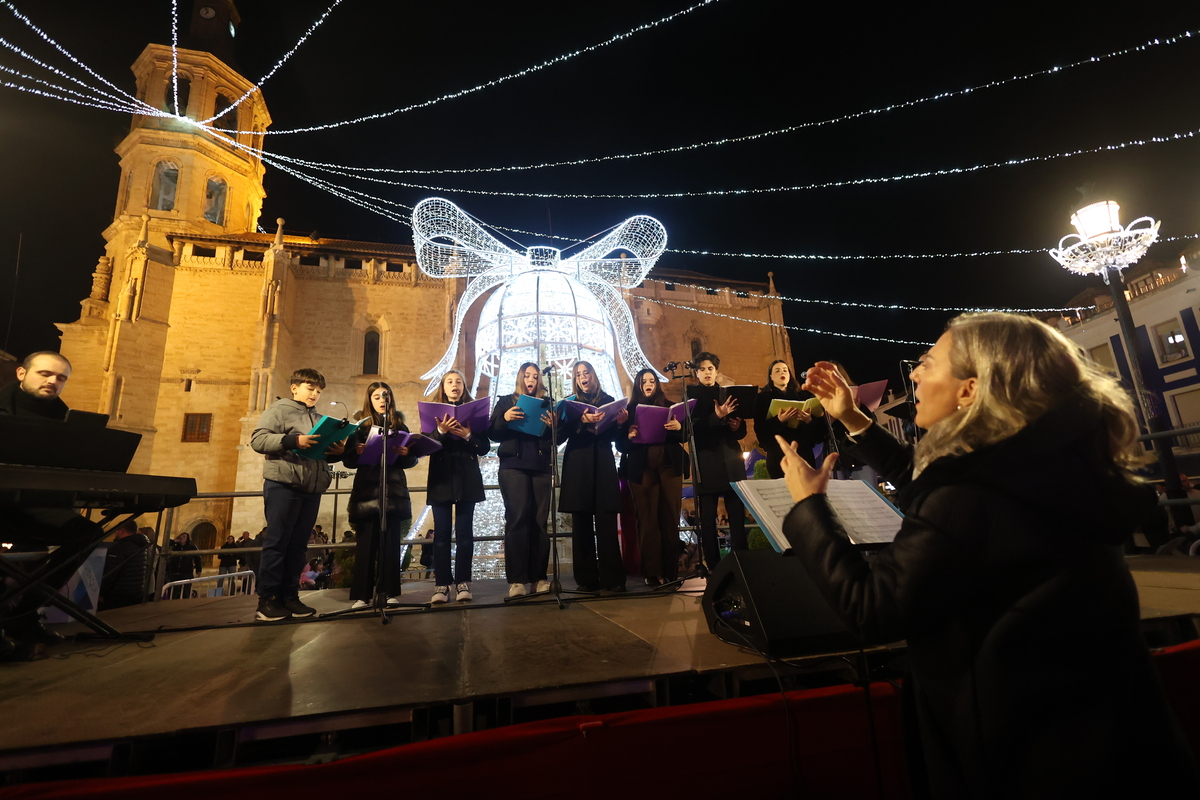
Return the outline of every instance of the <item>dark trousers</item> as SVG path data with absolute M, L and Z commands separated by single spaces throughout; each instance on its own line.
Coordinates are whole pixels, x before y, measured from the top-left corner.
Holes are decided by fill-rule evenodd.
M 595 514 L 573 514 L 572 535 L 573 559 L 573 573 L 576 582 L 580 587 L 610 589 L 625 586 L 626 576 L 621 554 L 617 530 L 617 514 L 613 512 L 599 512 Z
M 505 558 L 506 578 L 509 583 L 534 583 L 546 579 L 551 544 L 546 529 L 550 507 L 551 477 L 549 473 L 520 469 L 499 469 L 498 481 L 505 508 Z
M 260 597 L 275 595 L 285 599 L 298 596 L 300 575 L 307 560 L 307 544 L 320 508 L 321 494 L 307 493 L 294 486 L 270 480 L 264 480 L 264 502 L 267 525 L 259 570 L 257 591 Z
M 748 539 L 745 527 L 745 508 L 743 503 L 733 490 L 718 494 L 699 495 L 700 536 L 705 562 L 710 570 L 714 568 L 720 559 L 717 525 L 718 498 L 724 497 L 729 522 L 731 551 L 743 551 L 748 549 Z
M 387 535 L 380 537 L 378 515 L 356 523 L 356 540 L 354 573 L 350 596 L 351 600 L 373 601 L 377 579 L 381 578 L 380 589 L 386 597 L 395 597 L 401 594 L 402 541 L 407 531 L 411 517 L 401 517 L 401 511 L 393 511 L 386 515 Z M 382 575 L 377 574 L 381 568 Z
M 679 548 L 679 521 L 682 502 L 682 477 L 674 468 L 662 463 L 662 448 L 651 448 L 640 482 L 629 482 L 636 510 L 638 542 L 641 558 L 643 575 L 647 578 L 662 578 L 669 582 L 677 579 Z
M 471 581 L 474 548 L 473 537 L 473 521 L 475 502 L 463 502 L 454 503 L 448 502 L 431 505 L 434 523 L 433 564 L 436 585 L 444 586 Z M 455 520 L 453 527 L 455 543 L 454 568 L 451 572 L 451 548 L 452 514 Z

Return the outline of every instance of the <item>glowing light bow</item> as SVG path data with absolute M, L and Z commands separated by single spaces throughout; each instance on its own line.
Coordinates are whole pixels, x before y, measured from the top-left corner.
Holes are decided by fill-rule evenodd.
M 630 379 L 641 369 L 653 369 L 637 341 L 635 324 L 619 289 L 640 285 L 666 247 L 666 231 L 660 222 L 648 216 L 631 217 L 574 256 L 564 259 L 557 248 L 537 246 L 520 253 L 501 243 L 451 201 L 431 197 L 415 205 L 412 217 L 417 264 L 431 278 L 472 278 L 458 305 L 452 340 L 443 358 L 421 378 L 430 380 L 425 394 L 434 392 L 442 375 L 455 366 L 463 320 L 473 303 L 492 288 L 501 287 L 485 302 L 476 336 L 476 366 L 472 393 L 477 392 L 482 376 L 491 377 L 491 395 L 511 391 L 497 376 L 515 376 L 518 365 L 525 361 L 568 368 L 577 360 L 591 361 L 605 390 L 614 395 L 621 391 L 614 355 L 618 355 Z

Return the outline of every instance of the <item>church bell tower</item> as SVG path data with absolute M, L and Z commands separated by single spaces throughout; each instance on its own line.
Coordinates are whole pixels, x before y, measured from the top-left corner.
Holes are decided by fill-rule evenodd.
M 171 235 L 217 236 L 256 231 L 264 197 L 263 178 L 265 170 L 258 153 L 271 120 L 261 93 L 233 65 L 233 47 L 240 18 L 233 0 L 195 0 L 188 32 L 174 52 L 169 45 L 149 44 L 133 65 L 137 99 L 166 114 L 135 114 L 129 133 L 115 150 L 120 157 L 120 178 L 113 220 L 102 233 L 107 245 L 93 275 L 93 285 L 78 321 L 61 325 L 63 354 L 87 370 L 76 369 L 67 399 L 71 405 L 110 414 L 110 425 L 144 434 L 136 466 L 153 445 L 155 411 L 181 243 Z

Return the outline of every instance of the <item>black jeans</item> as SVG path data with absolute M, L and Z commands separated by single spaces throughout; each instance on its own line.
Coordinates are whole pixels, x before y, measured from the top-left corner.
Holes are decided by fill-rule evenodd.
M 473 520 L 475 503 L 466 501 L 455 503 L 448 502 L 431 505 L 434 523 L 433 561 L 435 585 L 444 586 L 471 581 L 474 548 L 473 537 Z M 452 514 L 455 519 L 453 530 L 455 542 L 455 552 L 453 573 L 451 569 L 451 548 Z
M 724 497 L 726 510 L 729 519 L 730 537 L 730 546 L 732 551 L 748 550 L 748 538 L 745 527 L 745 505 L 732 489 L 720 494 L 699 495 L 700 537 L 706 565 L 711 570 L 716 566 L 720 559 L 717 523 L 718 498 Z
M 373 601 L 378 569 L 382 570 L 380 589 L 386 597 L 395 597 L 401 594 L 402 541 L 407 533 L 411 517 L 400 517 L 401 511 L 393 511 L 386 515 L 386 537 L 379 536 L 379 521 L 377 515 L 356 523 L 356 540 L 354 573 L 350 595 L 351 600 Z M 376 562 L 381 558 L 381 537 L 382 543 L 382 562 Z
M 550 510 L 551 473 L 519 469 L 499 469 L 498 481 L 505 508 L 505 558 L 506 578 L 509 583 L 534 583 L 546 579 L 551 545 L 546 530 L 547 521 Z
M 300 575 L 307 560 L 307 545 L 320 508 L 321 494 L 307 493 L 294 486 L 270 480 L 264 480 L 264 502 L 267 524 L 258 576 L 257 591 L 260 597 L 275 595 L 285 599 L 298 596 Z

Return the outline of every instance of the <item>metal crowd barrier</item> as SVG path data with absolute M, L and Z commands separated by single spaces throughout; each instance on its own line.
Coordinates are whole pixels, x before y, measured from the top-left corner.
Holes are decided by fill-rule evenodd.
M 254 594 L 256 575 L 253 571 L 248 570 L 240 572 L 222 574 L 169 582 L 164 584 L 159 595 L 159 600 L 189 598 L 192 593 L 192 589 L 183 587 L 192 587 L 200 583 L 216 583 L 214 594 L 209 595 L 206 589 L 204 596 L 232 596 L 238 594 Z M 228 579 L 229 585 L 229 591 L 225 592 L 225 583 Z M 196 551 L 177 551 L 193 555 Z M 176 589 L 180 590 L 177 594 Z

